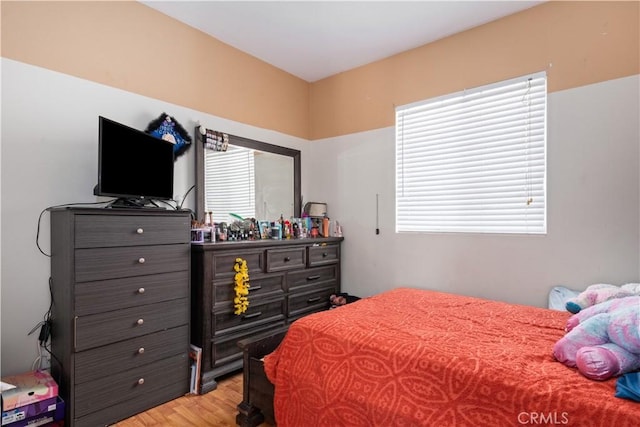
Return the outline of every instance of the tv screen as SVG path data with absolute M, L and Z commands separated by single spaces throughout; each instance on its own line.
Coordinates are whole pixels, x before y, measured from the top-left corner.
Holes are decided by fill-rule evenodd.
M 148 201 L 155 199 L 162 200 L 171 200 L 173 195 L 174 155 L 172 143 L 158 138 L 141 131 L 100 116 L 99 121 L 99 148 L 98 183 L 94 191 L 95 195 L 117 197 L 134 205 L 139 204 L 143 205 Z

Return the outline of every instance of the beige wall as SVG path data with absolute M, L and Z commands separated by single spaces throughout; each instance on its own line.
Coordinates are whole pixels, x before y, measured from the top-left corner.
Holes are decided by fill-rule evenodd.
M 212 38 L 137 2 L 6 2 L 2 3 L 2 56 L 54 70 L 240 122 L 312 140 L 385 127 L 393 124 L 395 106 L 536 71 L 547 70 L 549 91 L 553 92 L 639 73 L 639 2 L 550 2 L 485 25 L 359 68 L 310 84 Z
M 394 123 L 394 107 L 400 105 L 546 69 L 548 76 L 548 91 L 553 92 L 639 73 L 639 20 L 639 2 L 558 2 L 554 1 L 371 64 L 311 84 L 310 106 L 311 120 L 310 139 L 318 139 L 390 126 Z
M 236 121 L 268 129 L 274 129 L 293 136 L 308 137 L 309 122 L 308 107 L 308 83 L 225 44 L 137 2 L 129 1 L 96 2 L 92 1 L 66 2 L 55 1 L 35 2 L 12 2 L 2 1 L 2 56 L 29 64 L 39 66 Z

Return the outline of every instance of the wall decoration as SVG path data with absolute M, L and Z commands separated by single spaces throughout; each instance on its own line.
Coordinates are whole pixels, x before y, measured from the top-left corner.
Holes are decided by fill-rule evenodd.
M 174 154 L 175 158 L 185 153 L 191 144 L 192 140 L 188 133 L 174 118 L 163 112 L 158 118 L 150 122 L 145 132 L 174 144 Z
M 205 149 L 226 152 L 228 147 L 229 141 L 229 135 L 225 133 L 205 128 L 203 126 L 199 126 L 199 132 L 200 132 Z

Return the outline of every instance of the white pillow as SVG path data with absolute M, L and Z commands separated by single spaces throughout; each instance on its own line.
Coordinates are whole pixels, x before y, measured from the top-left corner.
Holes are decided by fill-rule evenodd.
M 555 310 L 562 311 L 566 311 L 566 302 L 570 299 L 576 297 L 581 291 L 572 290 L 563 286 L 556 286 L 551 289 L 549 293 L 548 302 L 548 308 Z

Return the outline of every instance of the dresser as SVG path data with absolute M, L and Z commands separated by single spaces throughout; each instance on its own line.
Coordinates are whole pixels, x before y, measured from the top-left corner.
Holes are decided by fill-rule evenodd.
M 331 237 L 325 238 L 223 242 L 192 245 L 191 328 L 191 342 L 202 349 L 201 394 L 217 388 L 216 377 L 243 368 L 242 349 L 236 344 L 240 340 L 284 327 L 300 317 L 329 308 L 329 295 L 340 291 L 340 246 L 343 238 Z M 249 306 L 246 312 L 240 315 L 234 314 L 234 267 L 237 257 L 247 261 L 249 276 Z
M 110 424 L 189 392 L 189 334 L 190 212 L 159 209 L 77 208 L 63 208 L 51 210 L 52 331 L 51 335 L 53 359 L 51 364 L 53 377 L 59 382 L 59 393 L 66 403 L 65 425 L 93 427 Z

